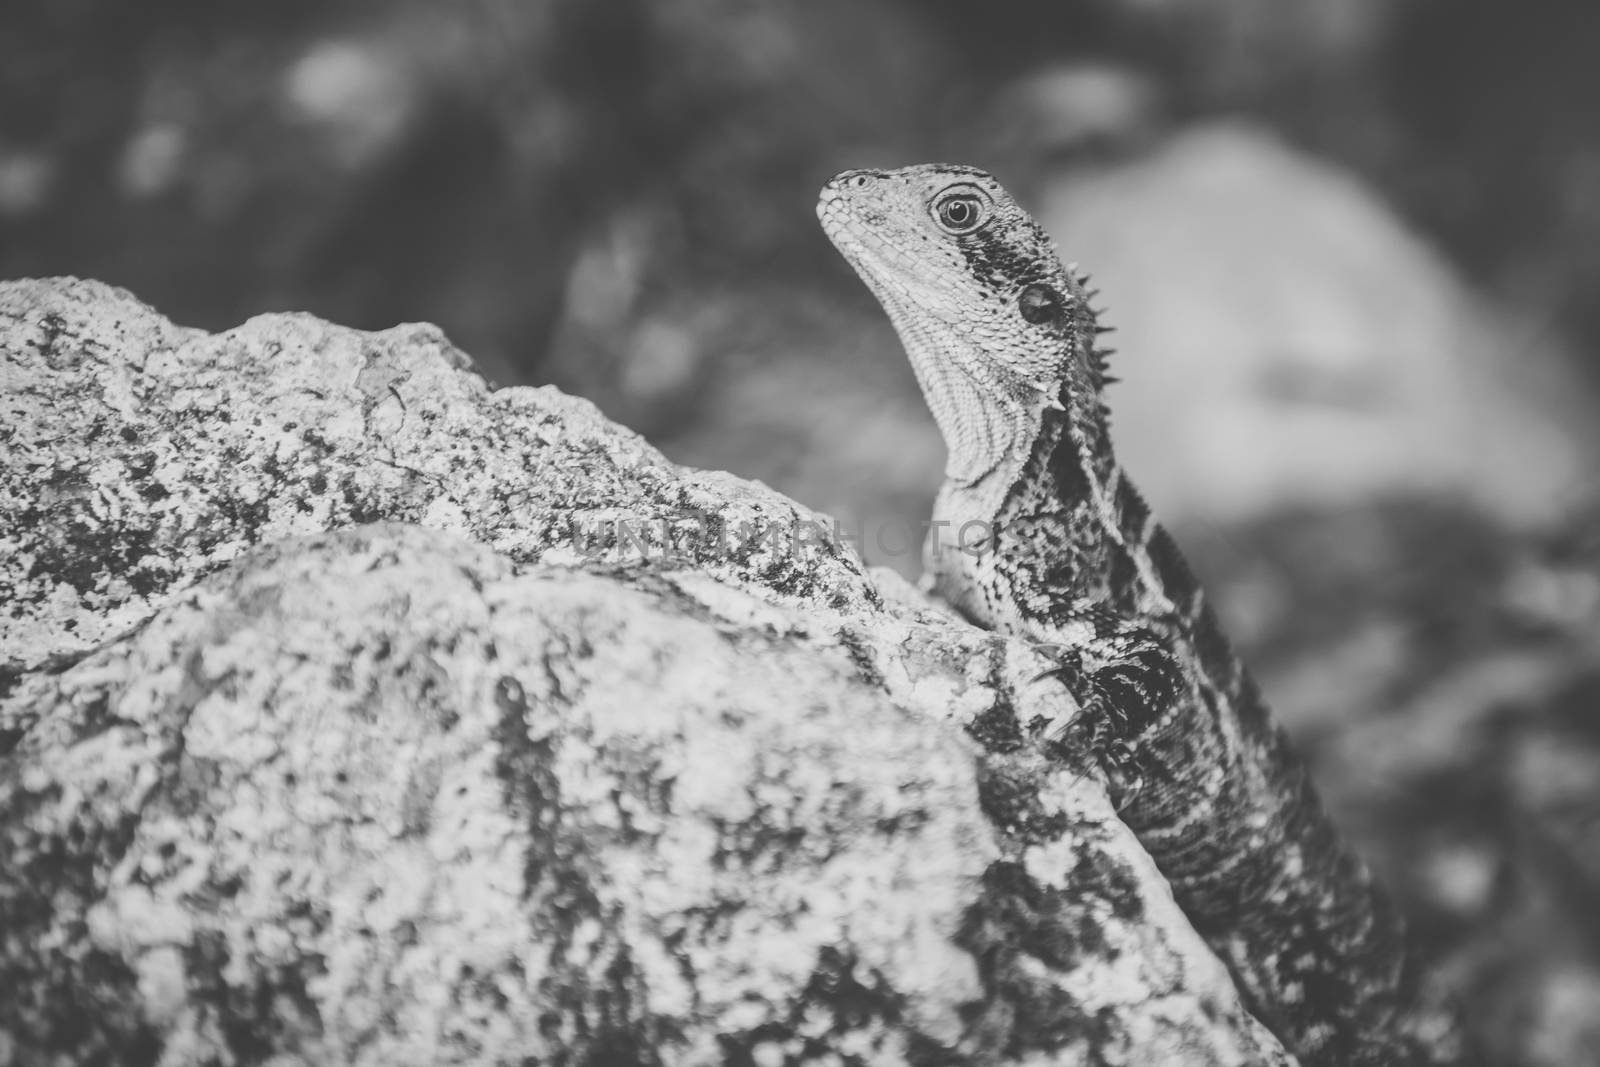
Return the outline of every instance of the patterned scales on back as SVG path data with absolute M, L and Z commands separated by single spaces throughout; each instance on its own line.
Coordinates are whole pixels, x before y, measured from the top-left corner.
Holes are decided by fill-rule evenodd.
M 1054 751 L 1087 750 L 1098 758 L 1121 816 L 1155 860 L 1193 924 L 1226 962 L 1253 1011 L 1307 1063 L 1402 1063 L 1426 1058 L 1401 995 L 1404 948 L 1399 918 L 1362 864 L 1341 844 L 1306 775 L 1227 642 L 1180 552 L 1115 463 L 1100 391 L 1109 380 L 1084 279 L 1063 268 L 1048 237 L 987 173 L 964 166 L 926 165 L 888 171 L 861 170 L 840 174 L 825 186 L 817 211 L 827 234 L 881 302 L 902 340 L 950 452 L 926 556 L 936 591 L 979 624 L 1057 646 L 1061 678 L 1074 690 L 1083 711 L 1064 728 L 1032 723 L 1041 743 Z

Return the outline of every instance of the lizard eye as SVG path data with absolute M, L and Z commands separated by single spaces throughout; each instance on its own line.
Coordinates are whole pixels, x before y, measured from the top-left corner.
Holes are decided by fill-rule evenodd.
M 931 212 L 936 222 L 946 231 L 954 235 L 962 235 L 974 232 L 987 222 L 990 211 L 991 202 L 977 187 L 969 185 L 959 185 L 943 191 L 931 204 Z
M 1064 309 L 1062 298 L 1054 289 L 1042 284 L 1033 284 L 1026 287 L 1019 296 L 1018 305 L 1020 313 L 1025 320 L 1032 324 L 1044 324 L 1054 321 L 1060 317 Z

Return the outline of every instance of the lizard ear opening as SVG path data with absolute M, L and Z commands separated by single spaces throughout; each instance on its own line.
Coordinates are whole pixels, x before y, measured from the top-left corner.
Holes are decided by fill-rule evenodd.
M 1048 286 L 1036 283 L 1026 287 L 1019 296 L 1018 303 L 1019 310 L 1024 320 L 1032 324 L 1040 325 L 1054 322 L 1060 319 L 1064 311 L 1064 302 L 1060 294 Z

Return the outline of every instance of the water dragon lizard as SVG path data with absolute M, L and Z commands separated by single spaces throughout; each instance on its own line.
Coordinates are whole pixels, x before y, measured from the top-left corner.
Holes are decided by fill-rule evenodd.
M 1069 729 L 1040 739 L 1045 747 L 1087 746 L 1102 768 L 1120 816 L 1155 860 L 1191 922 L 1228 966 L 1248 1005 L 1304 1062 L 1316 1064 L 1401 1063 L 1427 1059 L 1405 1003 L 1403 931 L 1396 910 L 1326 817 L 1307 775 L 1225 637 L 1184 559 L 1114 459 L 1102 389 L 1110 380 L 1086 277 L 1063 266 L 1049 237 L 989 174 L 971 167 L 939 164 L 842 173 L 825 184 L 817 210 L 827 235 L 872 291 L 896 327 L 950 455 L 925 556 L 935 591 L 977 624 L 1053 646 L 1081 710 Z

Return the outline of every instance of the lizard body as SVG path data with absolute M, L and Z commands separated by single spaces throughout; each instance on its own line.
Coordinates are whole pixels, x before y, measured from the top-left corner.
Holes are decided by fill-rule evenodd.
M 1085 746 L 1099 757 L 1119 813 L 1154 859 L 1192 923 L 1227 964 L 1251 1009 L 1307 1063 L 1405 1063 L 1421 1055 L 1408 1030 L 1402 990 L 1403 938 L 1398 916 L 1359 860 L 1345 848 L 1249 674 L 1232 651 L 1182 555 L 1115 462 L 1102 395 L 1108 377 L 1085 279 L 1063 267 L 1049 238 L 986 172 L 949 164 L 846 172 L 827 183 L 817 209 L 825 231 L 883 305 L 901 339 L 950 452 L 926 556 L 935 591 L 978 624 L 1053 645 L 1082 711 L 1064 733 L 1040 739 L 1048 746 Z

